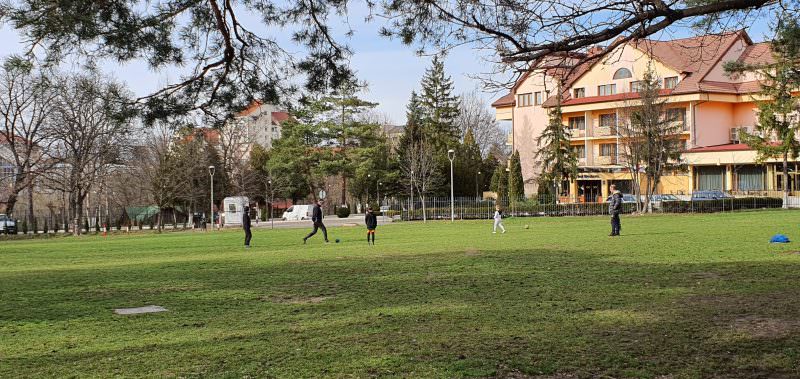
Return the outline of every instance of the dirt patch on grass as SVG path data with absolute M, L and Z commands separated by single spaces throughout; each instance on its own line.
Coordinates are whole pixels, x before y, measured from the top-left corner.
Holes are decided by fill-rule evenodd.
M 465 249 L 465 256 L 476 256 L 480 255 L 480 251 L 478 249 L 474 248 L 469 248 Z
M 498 369 L 497 373 L 490 377 L 485 377 L 480 379 L 574 379 L 579 377 L 573 374 L 560 373 L 545 375 L 536 375 L 526 374 L 518 370 L 514 369 L 510 369 L 506 367 L 501 365 Z
M 333 298 L 335 297 L 331 295 L 309 296 L 283 295 L 269 295 L 261 298 L 262 301 L 268 301 L 273 303 L 282 304 L 300 305 L 311 304 L 318 304 Z
M 731 327 L 738 332 L 745 333 L 755 338 L 775 339 L 786 337 L 798 331 L 800 324 L 798 321 L 764 317 L 753 315 L 740 317 L 733 320 Z
M 779 254 L 786 255 L 800 255 L 800 251 L 788 251 L 784 252 L 780 252 Z
M 722 278 L 722 275 L 718 273 L 712 272 L 696 272 L 691 274 L 690 273 L 690 278 L 694 280 L 714 280 Z

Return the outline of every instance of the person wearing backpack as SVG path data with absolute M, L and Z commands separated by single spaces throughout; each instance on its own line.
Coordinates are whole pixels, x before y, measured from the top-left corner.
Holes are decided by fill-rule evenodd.
M 367 229 L 367 238 L 368 244 L 375 245 L 375 231 L 378 225 L 377 218 L 373 211 L 372 207 L 368 207 L 365 217 L 365 222 Z M 371 242 L 369 241 L 371 237 Z

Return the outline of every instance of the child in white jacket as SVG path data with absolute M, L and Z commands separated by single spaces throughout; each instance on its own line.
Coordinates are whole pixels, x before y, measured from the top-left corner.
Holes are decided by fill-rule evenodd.
M 502 233 L 505 233 L 506 231 L 502 223 L 502 212 L 500 206 L 496 206 L 496 211 L 494 215 L 494 221 L 493 234 L 497 234 L 497 228 L 499 227 L 502 231 Z

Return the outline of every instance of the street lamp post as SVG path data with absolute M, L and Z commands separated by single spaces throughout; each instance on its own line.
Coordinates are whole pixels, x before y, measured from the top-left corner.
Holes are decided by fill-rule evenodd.
M 366 185 L 367 199 L 367 207 L 369 204 L 369 183 L 371 180 L 371 174 L 368 174 L 367 187 Z
M 448 150 L 448 158 L 450 161 L 450 168 L 451 190 L 451 222 L 455 221 L 454 220 L 454 193 L 453 170 L 453 161 L 455 156 L 455 152 L 453 149 L 449 149 L 451 150 Z
M 410 201 L 408 211 L 409 209 L 409 221 L 413 220 L 412 219 L 413 209 L 414 203 L 413 184 L 414 172 L 412 169 L 410 177 L 411 180 L 410 183 Z
M 480 198 L 479 185 L 479 180 L 481 173 L 481 171 L 478 171 L 476 175 L 476 198 L 478 199 Z
M 508 191 L 508 183 L 510 183 L 510 168 L 508 167 L 505 168 L 507 181 L 506 187 L 507 185 L 507 193 Z M 512 216 L 514 213 L 514 205 L 515 205 L 511 198 L 510 193 L 508 193 L 507 197 L 510 204 L 512 208 L 512 212 L 511 210 Z
M 272 185 L 272 181 L 268 179 L 268 183 L 270 192 L 269 215 L 270 215 L 271 229 L 274 229 L 274 217 L 273 213 L 274 191 Z
M 376 188 L 377 198 L 378 207 L 380 208 L 381 204 L 380 190 L 380 186 L 383 184 L 381 182 L 377 182 Z
M 215 166 L 211 165 L 208 168 L 210 175 L 210 214 L 211 228 L 213 231 L 214 227 L 214 180 Z

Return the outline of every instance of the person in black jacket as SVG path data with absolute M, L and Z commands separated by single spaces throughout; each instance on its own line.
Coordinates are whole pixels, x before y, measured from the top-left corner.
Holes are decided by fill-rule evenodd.
M 242 225 L 245 233 L 245 248 L 250 248 L 250 242 L 252 237 L 251 228 L 251 223 L 250 210 L 249 206 L 244 206 L 244 212 L 242 221 Z
M 367 210 L 365 217 L 365 223 L 367 227 L 367 236 L 368 246 L 370 243 L 370 237 L 371 239 L 371 243 L 374 247 L 375 241 L 375 230 L 377 227 L 377 218 L 375 214 L 374 215 L 373 210 L 370 206 Z
M 610 189 L 612 193 L 610 202 L 609 203 L 609 212 L 611 216 L 611 222 L 612 230 L 610 236 L 619 236 L 621 231 L 621 226 L 620 215 L 622 208 L 622 194 L 616 189 L 615 185 L 611 185 Z
M 319 199 L 313 208 L 312 215 L 313 229 L 303 240 L 305 245 L 306 241 L 317 233 L 318 229 L 321 229 L 324 237 L 325 243 L 329 242 L 326 228 L 323 222 L 323 213 L 321 207 L 323 203 L 323 200 Z

